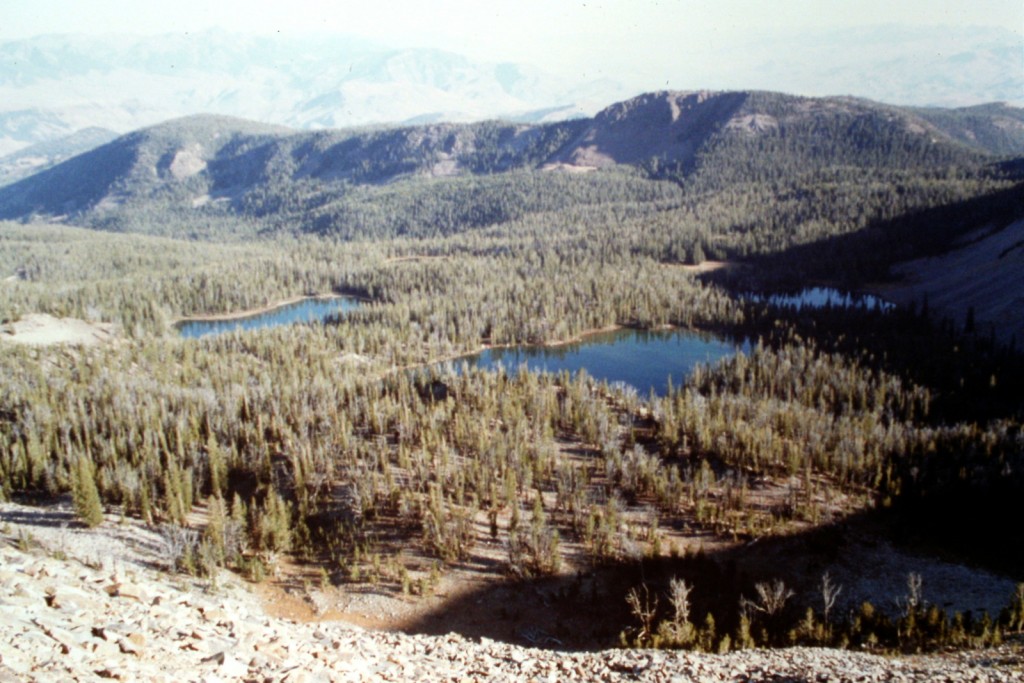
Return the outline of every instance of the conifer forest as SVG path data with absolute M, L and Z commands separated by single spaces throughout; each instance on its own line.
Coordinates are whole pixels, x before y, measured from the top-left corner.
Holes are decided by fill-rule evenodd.
M 970 144 L 945 131 L 967 124 L 957 110 L 927 113 L 852 100 L 814 100 L 751 92 L 719 102 L 710 114 L 695 105 L 692 151 L 658 153 L 578 171 L 567 149 L 594 124 L 621 136 L 644 102 L 588 120 L 531 127 L 501 124 L 289 134 L 239 128 L 193 175 L 172 174 L 174 151 L 236 122 L 196 119 L 135 133 L 0 191 L 0 498 L 27 502 L 71 500 L 83 525 L 104 524 L 104 513 L 137 518 L 165 531 L 179 571 L 203 576 L 222 566 L 262 582 L 302 575 L 332 586 L 362 585 L 416 599 L 456 568 L 475 567 L 492 581 L 528 586 L 563 580 L 559 601 L 598 609 L 572 587 L 600 573 L 613 624 L 590 641 L 542 624 L 566 643 L 706 649 L 812 644 L 898 651 L 987 646 L 1024 629 L 1024 585 L 994 614 L 954 614 L 921 600 L 920 577 L 910 577 L 900 610 L 846 602 L 827 560 L 847 535 L 864 532 L 1024 581 L 1024 537 L 1019 502 L 1024 494 L 1024 343 L 992 321 L 951 315 L 925 298 L 906 306 L 798 306 L 769 295 L 818 285 L 852 293 L 884 290 L 898 263 L 954 251 L 977 229 L 996 233 L 1024 219 L 1024 167 L 1010 143 Z M 475 367 L 464 358 L 485 348 L 565 344 L 611 328 L 698 330 L 737 344 L 736 353 L 698 368 L 662 395 L 576 373 Z M 175 327 L 180 320 L 232 315 L 310 296 L 351 297 L 358 305 L 321 321 L 184 339 Z M 20 322 L 38 314 L 109 325 L 110 337 L 97 344 L 28 345 L 11 341 Z M 794 574 L 728 559 L 748 548 L 800 548 L 816 560 Z M 85 168 L 119 169 L 110 180 Z M 68 196 L 48 204 L 55 183 Z

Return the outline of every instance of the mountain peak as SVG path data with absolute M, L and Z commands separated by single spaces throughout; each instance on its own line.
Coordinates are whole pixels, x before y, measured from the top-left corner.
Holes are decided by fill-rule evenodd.
M 574 166 L 599 168 L 621 163 L 639 163 L 654 158 L 665 158 L 688 165 L 704 141 L 723 126 L 745 101 L 748 95 L 744 92 L 683 91 L 659 91 L 640 95 L 605 108 L 594 117 L 592 123 L 556 161 Z

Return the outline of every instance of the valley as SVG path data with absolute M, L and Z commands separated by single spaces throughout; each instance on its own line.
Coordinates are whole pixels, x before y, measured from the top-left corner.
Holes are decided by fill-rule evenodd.
M 1024 210 L 1023 131 L 1005 125 L 1019 110 L 916 110 L 851 99 L 745 92 L 656 92 L 609 106 L 592 118 L 547 124 L 497 122 L 301 132 L 223 117 L 190 117 L 133 132 L 0 189 L 0 498 L 72 509 L 82 529 L 131 523 L 162 534 L 172 571 L 206 582 L 229 570 L 284 606 L 281 616 L 309 621 L 343 619 L 422 634 L 462 628 L 464 636 L 542 647 L 594 650 L 620 645 L 709 651 L 810 646 L 908 654 L 1020 644 L 1024 533 L 1015 521 L 1024 483 L 1024 364 L 1012 306 L 1024 293 L 1016 258 Z M 263 310 L 283 302 L 345 306 L 322 320 L 204 335 L 179 334 L 181 325 Z M 41 314 L 111 330 L 100 344 L 15 345 L 7 338 Z M 597 370 L 595 363 L 649 372 L 644 383 Z M 871 292 L 898 305 L 848 305 L 844 296 Z M 825 305 L 771 295 L 802 290 Z M 586 350 L 602 356 L 573 366 L 560 364 Z

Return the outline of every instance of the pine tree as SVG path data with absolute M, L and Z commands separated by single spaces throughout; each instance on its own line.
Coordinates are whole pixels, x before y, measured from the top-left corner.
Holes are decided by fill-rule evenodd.
M 208 523 L 204 533 L 204 541 L 208 543 L 213 554 L 214 561 L 218 564 L 222 564 L 225 558 L 225 542 L 226 528 L 228 521 L 226 504 L 220 496 L 210 496 L 208 500 Z
M 226 487 L 227 479 L 227 466 L 223 452 L 216 439 L 215 435 L 212 432 L 208 437 L 206 446 L 209 466 L 209 477 L 210 491 L 211 495 L 219 497 L 223 495 Z
M 104 521 L 103 510 L 98 490 L 95 481 L 94 468 L 90 460 L 84 457 L 79 457 L 73 473 L 72 484 L 72 490 L 73 502 L 76 514 L 88 527 L 96 527 Z

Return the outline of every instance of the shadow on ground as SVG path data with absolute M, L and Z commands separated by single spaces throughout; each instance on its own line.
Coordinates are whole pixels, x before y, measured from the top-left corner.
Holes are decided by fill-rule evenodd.
M 646 586 L 650 599 L 658 599 L 659 616 L 669 616 L 668 589 L 672 577 L 685 578 L 693 587 L 691 620 L 701 625 L 708 613 L 712 614 L 719 633 L 736 631 L 740 597 L 755 598 L 755 583 L 781 579 L 796 592 L 789 609 L 820 608 L 819 583 L 825 570 L 844 588 L 838 609 L 851 610 L 866 599 L 882 609 L 893 608 L 903 596 L 909 571 L 924 575 L 925 597 L 950 610 L 998 610 L 1009 598 L 1014 583 L 1010 578 L 919 552 L 921 547 L 897 543 L 902 533 L 887 512 L 865 512 L 835 524 L 788 536 L 735 544 L 719 552 L 611 563 L 568 576 L 498 582 L 447 600 L 441 607 L 404 625 L 403 632 L 440 635 L 455 632 L 469 638 L 484 638 L 522 645 L 565 650 L 594 650 L 619 646 L 621 631 L 638 623 L 625 603 L 628 590 Z

